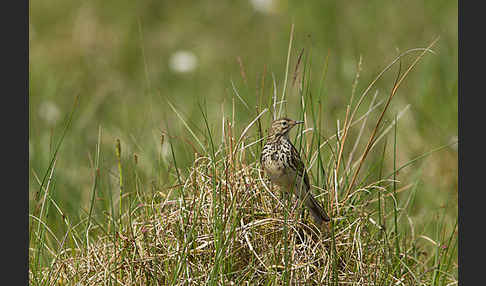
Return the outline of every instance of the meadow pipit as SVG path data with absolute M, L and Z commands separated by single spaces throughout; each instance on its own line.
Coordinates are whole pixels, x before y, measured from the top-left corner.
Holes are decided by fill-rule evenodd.
M 324 210 L 319 204 L 310 191 L 310 185 L 307 173 L 304 164 L 301 159 L 298 152 L 289 139 L 289 132 L 295 125 L 303 123 L 303 121 L 297 121 L 286 118 L 281 118 L 272 122 L 269 132 L 267 141 L 262 150 L 260 160 L 261 165 L 272 182 L 281 187 L 289 193 L 293 192 L 301 202 L 303 201 L 305 205 L 309 210 L 314 220 L 321 229 L 323 222 L 331 220 Z

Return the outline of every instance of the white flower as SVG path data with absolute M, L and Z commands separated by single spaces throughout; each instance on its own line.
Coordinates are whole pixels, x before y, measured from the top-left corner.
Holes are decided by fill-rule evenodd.
M 61 113 L 59 109 L 55 103 L 51 101 L 43 101 L 40 105 L 38 111 L 39 117 L 46 121 L 49 125 L 54 125 L 59 119 L 61 115 Z
M 449 145 L 450 143 L 451 145 L 450 147 L 455 151 L 459 150 L 458 149 L 458 137 L 456 136 L 452 136 L 449 141 Z
M 276 8 L 275 1 L 273 0 L 250 0 L 250 2 L 254 9 L 260 12 L 265 13 L 269 13 L 276 12 Z
M 190 72 L 194 70 L 197 66 L 197 58 L 192 52 L 188 51 L 178 51 L 171 55 L 171 56 L 169 60 L 169 68 L 175 72 L 182 73 Z

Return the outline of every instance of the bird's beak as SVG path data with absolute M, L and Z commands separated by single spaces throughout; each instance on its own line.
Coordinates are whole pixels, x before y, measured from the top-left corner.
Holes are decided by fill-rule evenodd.
M 301 124 L 305 122 L 303 121 L 294 121 L 295 123 L 293 124 Z

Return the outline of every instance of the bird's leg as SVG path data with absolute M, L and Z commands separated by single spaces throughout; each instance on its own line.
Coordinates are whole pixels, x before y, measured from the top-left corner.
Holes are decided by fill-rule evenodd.
M 287 186 L 285 194 L 286 196 L 286 204 L 289 208 L 288 207 L 289 212 L 289 216 L 290 214 L 294 214 L 294 211 L 297 207 L 299 202 L 297 199 L 295 203 L 292 203 L 293 192 L 292 191 L 292 186 L 290 185 L 288 186 Z
M 295 210 L 300 210 L 300 222 L 304 223 L 305 210 L 303 201 L 300 193 L 298 191 L 294 193 L 296 197 L 296 199 L 293 207 L 292 212 Z M 297 188 L 298 186 L 299 185 L 294 186 Z M 292 188 L 291 186 L 290 189 Z
M 294 205 L 294 209 L 300 208 L 301 210 L 301 220 L 303 220 L 304 213 L 303 202 L 302 197 L 300 191 L 301 193 L 301 187 L 297 182 L 294 187 L 296 188 L 296 191 L 292 193 L 295 194 L 296 200 Z M 292 187 L 291 185 L 290 190 Z
M 304 208 L 301 208 L 301 212 L 300 219 L 301 222 L 304 222 L 305 210 Z

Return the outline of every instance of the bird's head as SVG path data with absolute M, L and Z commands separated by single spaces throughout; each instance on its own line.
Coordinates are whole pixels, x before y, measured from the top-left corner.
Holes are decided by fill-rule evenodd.
M 269 136 L 287 136 L 289 131 L 296 125 L 299 124 L 304 123 L 304 121 L 297 121 L 287 118 L 279 118 L 281 119 L 274 120 L 271 125 Z

